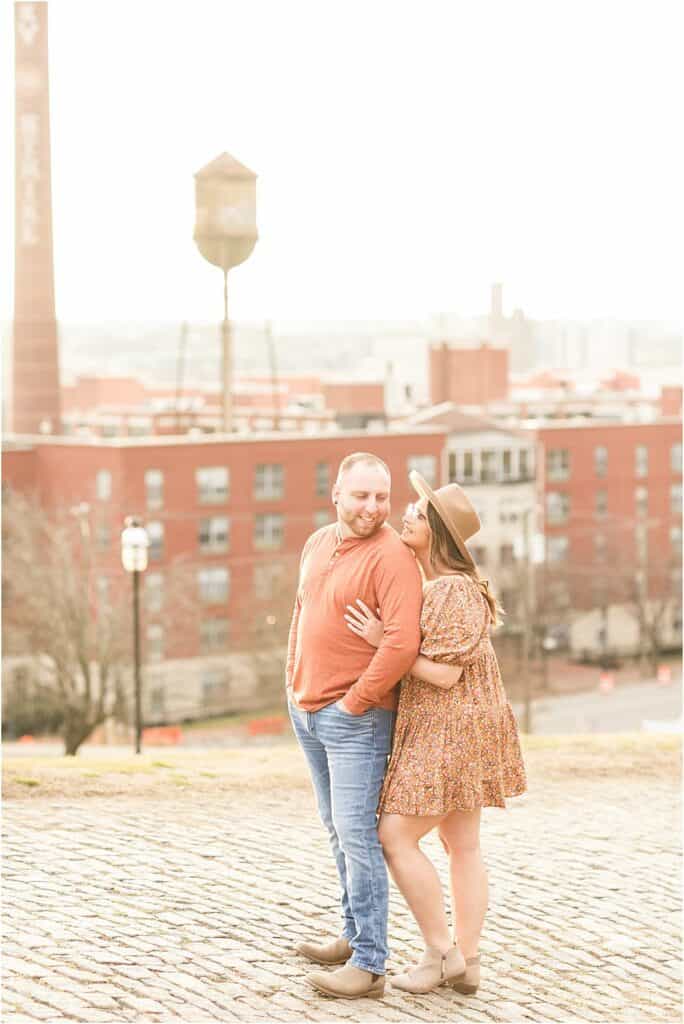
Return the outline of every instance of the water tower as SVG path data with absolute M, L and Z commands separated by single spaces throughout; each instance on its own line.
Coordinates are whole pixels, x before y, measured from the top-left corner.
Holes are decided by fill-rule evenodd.
M 224 315 L 222 325 L 222 389 L 223 431 L 232 431 L 232 361 L 230 327 L 228 316 L 228 271 L 246 260 L 251 253 L 258 238 L 256 223 L 256 174 L 224 152 L 195 174 L 196 190 L 196 217 L 194 239 L 200 252 L 205 259 L 223 271 L 224 285 Z

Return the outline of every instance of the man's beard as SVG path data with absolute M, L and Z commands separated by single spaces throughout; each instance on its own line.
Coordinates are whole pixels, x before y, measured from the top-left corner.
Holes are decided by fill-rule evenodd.
M 346 516 L 340 509 L 340 517 L 345 524 L 356 536 L 365 537 L 372 535 L 375 532 L 384 524 L 385 518 L 380 516 L 366 521 L 362 516 Z

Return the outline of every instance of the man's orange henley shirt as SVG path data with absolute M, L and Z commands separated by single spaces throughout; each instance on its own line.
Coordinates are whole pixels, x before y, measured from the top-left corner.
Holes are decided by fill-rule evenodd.
M 344 697 L 346 707 L 356 716 L 373 707 L 396 708 L 398 695 L 396 685 L 413 664 L 419 652 L 422 593 L 421 577 L 414 555 L 402 542 L 394 529 L 386 524 L 368 538 L 348 537 L 340 540 L 336 522 L 319 530 L 309 538 L 302 552 L 299 584 L 289 636 L 286 680 L 289 697 L 302 710 L 315 711 Z M 384 625 L 383 638 L 377 650 L 350 629 L 344 617 L 348 605 L 355 605 L 358 597 L 374 612 L 379 609 Z

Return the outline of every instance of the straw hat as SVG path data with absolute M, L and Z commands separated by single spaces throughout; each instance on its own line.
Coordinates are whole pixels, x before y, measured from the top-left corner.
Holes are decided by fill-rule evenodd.
M 430 503 L 438 514 L 465 560 L 469 563 L 473 563 L 473 559 L 466 545 L 466 541 L 476 534 L 481 528 L 479 516 L 462 488 L 456 483 L 449 484 L 433 491 L 424 479 L 416 470 L 409 472 L 410 481 L 416 491 Z

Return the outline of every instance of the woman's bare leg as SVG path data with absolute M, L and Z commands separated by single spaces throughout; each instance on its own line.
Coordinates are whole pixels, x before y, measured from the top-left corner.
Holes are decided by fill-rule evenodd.
M 452 944 L 440 880 L 432 863 L 419 847 L 419 840 L 437 826 L 440 820 L 439 816 L 425 817 L 384 813 L 379 822 L 379 836 L 390 873 L 405 899 L 420 929 L 427 947 L 438 951 L 444 956 Z
M 488 905 L 488 879 L 480 848 L 480 808 L 472 811 L 453 811 L 442 819 L 439 825 L 439 835 L 449 855 L 451 891 L 453 912 L 454 939 L 466 959 L 477 955 L 481 933 Z

